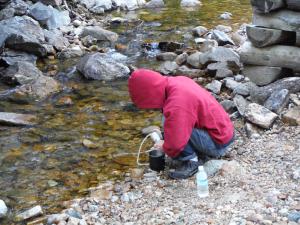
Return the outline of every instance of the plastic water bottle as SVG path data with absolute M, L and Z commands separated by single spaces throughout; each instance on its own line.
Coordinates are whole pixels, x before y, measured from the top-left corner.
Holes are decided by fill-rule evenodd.
M 203 198 L 208 196 L 209 195 L 209 191 L 208 184 L 207 175 L 205 171 L 203 166 L 199 166 L 198 169 L 198 173 L 197 171 L 196 177 L 197 193 L 200 198 Z

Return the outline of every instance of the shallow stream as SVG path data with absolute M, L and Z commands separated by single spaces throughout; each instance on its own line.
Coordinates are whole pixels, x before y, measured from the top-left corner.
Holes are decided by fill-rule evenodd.
M 79 74 L 71 74 L 69 79 L 63 81 L 65 90 L 44 102 L 29 105 L 0 102 L 0 111 L 26 113 L 37 115 L 39 119 L 37 126 L 27 127 L 6 127 L 0 126 L 0 196 L 14 212 L 22 210 L 37 205 L 42 205 L 47 213 L 55 212 L 60 208 L 63 201 L 75 198 L 86 194 L 88 188 L 108 179 L 120 179 L 128 169 L 134 166 L 134 158 L 127 158 L 123 161 L 113 159 L 112 155 L 125 152 L 136 152 L 142 138 L 141 129 L 147 126 L 160 124 L 160 112 L 146 111 L 138 111 L 128 103 L 130 103 L 127 91 L 126 80 L 108 83 L 97 81 L 87 81 L 81 78 Z M 113 13 L 117 16 L 138 17 L 146 22 L 138 29 L 123 26 L 111 28 L 121 34 L 120 42 L 126 45 L 135 43 L 138 47 L 141 41 L 155 42 L 160 41 L 184 41 L 183 35 L 192 28 L 200 25 L 212 28 L 218 24 L 229 25 L 236 29 L 242 24 L 250 22 L 251 12 L 249 0 L 202 0 L 203 6 L 193 11 L 180 9 L 178 0 L 169 0 L 165 9 L 159 11 L 143 10 L 127 13 Z M 150 54 L 145 55 L 138 52 L 132 52 L 129 60 L 138 67 L 155 67 L 157 64 Z M 40 64 L 41 69 L 50 64 L 57 64 L 60 71 L 65 72 L 76 64 L 77 60 L 63 62 L 53 61 Z M 232 20 L 227 21 L 218 19 L 219 15 L 226 11 L 231 12 L 233 16 Z M 86 138 L 98 146 L 94 149 L 89 149 L 83 146 L 82 142 Z M 67 106 L 61 103 L 71 99 L 73 104 Z

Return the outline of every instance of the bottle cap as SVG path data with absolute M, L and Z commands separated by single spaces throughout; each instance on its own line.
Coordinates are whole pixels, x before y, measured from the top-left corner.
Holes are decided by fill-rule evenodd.
M 198 166 L 198 170 L 200 171 L 204 171 L 204 167 L 202 166 Z

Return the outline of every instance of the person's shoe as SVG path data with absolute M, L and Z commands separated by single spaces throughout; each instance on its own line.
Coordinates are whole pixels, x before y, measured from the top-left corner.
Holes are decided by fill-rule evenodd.
M 166 168 L 167 166 L 169 169 L 173 169 L 177 168 L 181 166 L 183 162 L 179 160 L 171 158 L 171 157 L 166 156 L 165 161 Z
M 182 165 L 176 169 L 172 172 L 169 172 L 169 177 L 173 179 L 185 179 L 190 177 L 194 175 L 198 170 L 199 162 L 189 160 L 187 161 L 182 162 Z

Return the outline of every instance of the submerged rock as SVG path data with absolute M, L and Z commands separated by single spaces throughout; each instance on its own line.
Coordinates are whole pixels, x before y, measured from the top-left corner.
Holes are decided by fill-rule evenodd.
M 87 26 L 89 27 L 85 27 L 80 35 L 82 37 L 88 36 L 88 35 L 93 37 L 99 41 L 105 41 L 116 42 L 118 39 L 118 34 L 114 32 L 106 30 L 98 26 Z
M 123 64 L 116 61 L 110 57 L 105 54 L 101 53 L 95 53 L 93 54 L 88 54 L 82 58 L 78 64 L 77 65 L 77 70 L 82 73 L 85 77 L 89 79 L 102 80 L 113 80 L 117 78 L 127 77 L 129 75 L 130 71 L 128 67 Z
M 13 125 L 34 125 L 37 118 L 33 115 L 24 114 L 12 113 L 4 112 L 0 112 L 0 124 Z

